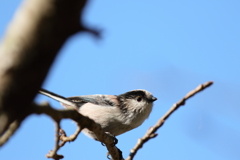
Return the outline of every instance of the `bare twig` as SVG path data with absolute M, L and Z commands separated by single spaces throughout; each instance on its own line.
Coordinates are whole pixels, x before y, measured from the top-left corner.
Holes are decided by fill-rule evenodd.
M 55 122 L 56 127 L 55 136 L 56 137 L 55 142 L 55 146 L 53 151 L 54 155 L 60 147 L 59 146 L 60 137 L 59 137 L 60 123 L 58 120 L 57 122 Z
M 82 130 L 80 125 L 78 124 L 77 123 L 77 128 L 76 132 L 72 135 L 68 137 L 67 136 L 64 130 L 62 129 L 60 129 L 59 133 L 60 131 L 60 137 L 61 143 L 59 145 L 60 147 L 64 146 L 66 142 L 70 142 L 75 140 L 81 131 Z
M 58 155 L 57 152 L 60 147 L 59 144 L 60 138 L 58 132 L 59 134 L 60 127 L 60 123 L 59 121 L 55 121 L 56 128 L 55 135 L 55 139 L 56 137 L 55 142 L 55 146 L 53 150 L 49 151 L 49 153 L 45 156 L 48 158 L 52 158 L 56 160 L 62 159 L 63 157 L 62 155 Z
M 87 128 L 95 133 L 99 141 L 105 144 L 113 160 L 121 160 L 122 156 L 120 151 L 114 144 L 114 137 L 110 136 L 104 132 L 103 131 L 99 124 L 97 124 L 92 120 L 89 118 L 82 115 L 74 109 L 69 109 L 57 110 L 50 107 L 48 103 L 46 103 L 39 105 L 33 104 L 32 107 L 32 112 L 38 114 L 46 114 L 52 118 L 57 122 L 61 120 L 66 118 L 74 120 L 80 127 L 78 127 L 77 131 L 73 135 L 69 137 L 63 136 L 63 140 L 66 141 L 73 141 L 81 131 L 81 128 Z M 54 152 L 52 151 L 47 155 L 52 155 L 55 159 L 54 155 Z M 61 143 L 59 146 L 61 147 Z
M 51 158 L 55 160 L 59 160 L 63 158 L 65 157 L 62 155 L 60 155 L 56 153 L 55 154 L 53 150 L 50 150 L 48 154 L 46 156 L 47 158 Z
M 132 160 L 136 154 L 139 149 L 142 148 L 143 144 L 147 142 L 148 140 L 157 136 L 157 134 L 155 132 L 162 126 L 169 116 L 181 106 L 185 104 L 186 100 L 190 98 L 199 92 L 212 85 L 213 83 L 214 82 L 210 81 L 208 82 L 207 82 L 198 86 L 197 88 L 191 91 L 183 98 L 178 102 L 173 105 L 165 115 L 163 115 L 153 127 L 149 128 L 145 135 L 142 138 L 138 139 L 138 141 L 134 148 L 132 149 L 131 149 L 129 157 L 128 156 L 126 160 Z

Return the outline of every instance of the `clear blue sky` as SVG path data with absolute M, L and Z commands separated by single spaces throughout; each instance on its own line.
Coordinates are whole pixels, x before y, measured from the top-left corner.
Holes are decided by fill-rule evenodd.
M 185 106 L 176 111 L 158 132 L 158 137 L 150 141 L 140 150 L 135 159 L 140 160 L 150 159 L 155 160 L 161 159 L 172 160 L 227 160 L 240 160 L 240 154 L 240 32 L 240 0 L 177 0 L 171 0 L 167 1 L 159 0 L 106 1 L 92 0 L 88 5 L 85 11 L 84 21 L 89 25 L 103 30 L 103 37 L 100 41 L 87 34 L 78 34 L 70 38 L 63 47 L 42 87 L 65 96 L 96 94 L 120 94 L 133 89 L 146 89 L 153 93 L 158 99 L 155 104 L 153 111 L 149 118 L 138 128 L 118 137 L 119 141 L 117 145 L 123 152 L 124 157 L 128 156 L 130 150 L 135 144 L 138 138 L 142 137 L 148 128 L 154 124 L 171 106 L 199 84 L 211 80 L 215 82 L 213 86 L 188 101 Z M 42 160 L 47 152 L 54 147 L 54 125 L 50 117 L 32 115 L 26 119 L 20 129 L 0 151 L 0 159 L 9 160 L 15 159 L 22 160 Z M 107 151 L 101 144 L 81 134 L 76 141 L 65 145 L 58 153 L 65 155 L 65 160 L 75 160 L 82 159 L 87 160 L 104 159 Z M 5 30 L 21 0 L 0 0 L 0 37 L 4 35 Z M 75 124 L 69 120 L 65 120 L 61 125 L 68 135 L 75 131 Z M 62 108 L 58 103 L 43 96 L 37 96 L 36 102 L 49 101 L 55 108 Z

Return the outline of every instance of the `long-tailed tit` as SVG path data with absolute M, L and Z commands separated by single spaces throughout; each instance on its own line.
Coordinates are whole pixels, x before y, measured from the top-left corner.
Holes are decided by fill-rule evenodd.
M 63 107 L 68 108 L 74 108 L 78 110 L 81 114 L 90 118 L 100 125 L 105 132 L 109 132 L 116 136 L 124 133 L 137 127 L 141 125 L 144 121 L 148 117 L 152 110 L 153 102 L 157 100 L 151 93 L 145 90 L 134 90 L 118 95 L 99 95 L 101 94 L 92 95 L 76 96 L 67 98 L 60 96 L 56 94 L 43 89 L 39 91 L 42 94 L 54 99 L 60 102 Z M 97 140 L 96 135 L 91 131 L 85 128 L 86 129 L 81 130 L 88 136 Z

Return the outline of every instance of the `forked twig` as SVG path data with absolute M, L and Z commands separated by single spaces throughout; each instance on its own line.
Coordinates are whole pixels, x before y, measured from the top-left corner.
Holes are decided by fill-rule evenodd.
M 198 87 L 191 91 L 183 98 L 178 102 L 173 105 L 167 112 L 165 115 L 163 115 L 153 127 L 149 128 L 145 135 L 142 138 L 138 139 L 138 141 L 134 148 L 132 149 L 131 149 L 129 157 L 128 156 L 126 160 L 132 160 L 136 154 L 139 149 L 142 148 L 143 144 L 147 142 L 148 140 L 157 136 L 157 134 L 155 132 L 162 126 L 169 116 L 181 106 L 185 104 L 186 100 L 187 100 L 199 92 L 205 89 L 213 84 L 213 83 L 214 82 L 210 81 L 208 82 L 207 82 L 198 86 Z
M 62 129 L 59 130 L 60 134 L 60 138 L 61 142 L 59 145 L 60 147 L 64 146 L 66 142 L 70 142 L 75 140 L 81 131 L 82 130 L 80 125 L 78 124 L 77 123 L 77 128 L 76 132 L 68 137 L 67 136 L 64 130 Z

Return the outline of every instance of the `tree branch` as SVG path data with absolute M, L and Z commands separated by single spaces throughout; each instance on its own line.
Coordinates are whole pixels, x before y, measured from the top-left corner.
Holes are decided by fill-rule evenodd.
M 6 143 L 9 139 L 15 132 L 19 127 L 21 122 L 22 121 L 16 120 L 13 122 L 12 122 L 7 130 L 0 138 L 0 146 L 1 146 Z
M 25 0 L 16 13 L 13 20 L 10 24 L 0 45 L 0 57 L 1 61 L 0 66 L 0 133 L 1 136 L 7 129 L 11 123 L 17 119 L 24 119 L 27 115 L 28 117 L 31 104 L 38 90 L 42 84 L 55 57 L 66 40 L 72 35 L 78 32 L 87 31 L 98 37 L 99 32 L 88 28 L 82 23 L 82 13 L 87 1 L 88 0 Z
M 68 137 L 67 136 L 64 130 L 62 129 L 60 129 L 59 133 L 60 131 L 60 136 L 61 144 L 60 145 L 61 147 L 65 145 L 66 142 L 70 142 L 75 140 L 80 133 L 82 129 L 80 125 L 78 124 L 77 123 L 77 128 L 76 132 L 72 135 Z
M 196 94 L 205 89 L 213 84 L 212 80 L 211 82 L 210 80 L 209 82 L 207 82 L 198 86 L 198 87 L 191 91 L 183 98 L 178 102 L 173 105 L 165 115 L 163 115 L 153 127 L 149 128 L 145 135 L 142 138 L 138 139 L 138 141 L 134 148 L 132 149 L 131 149 L 129 157 L 128 156 L 126 160 L 132 160 L 136 154 L 139 149 L 142 148 L 145 143 L 149 140 L 157 136 L 156 131 L 160 128 L 173 112 L 177 110 L 180 106 L 185 105 L 186 100 L 187 100 Z
M 55 139 L 56 137 L 55 141 L 55 145 L 54 149 L 49 152 L 46 156 L 48 158 L 52 158 L 56 160 L 58 160 L 64 158 L 62 155 L 58 155 L 57 152 L 60 148 L 61 146 L 59 144 L 60 138 L 59 133 L 60 127 L 60 123 L 59 121 L 55 121 L 56 128 L 54 129 L 56 130 L 55 133 Z
M 87 128 L 95 133 L 99 141 L 105 144 L 113 160 L 122 160 L 122 156 L 120 150 L 116 147 L 114 143 L 115 137 L 113 137 L 106 133 L 102 131 L 102 129 L 99 124 L 97 124 L 92 120 L 91 119 L 80 114 L 77 110 L 73 109 L 69 109 L 57 110 L 50 107 L 48 103 L 45 103 L 40 105 L 34 104 L 32 106 L 32 113 L 41 114 L 46 114 L 52 118 L 55 120 L 53 121 L 59 122 L 63 119 L 67 119 L 66 118 L 74 120 L 78 125 L 78 128 L 75 134 L 71 137 L 66 137 L 66 133 L 62 138 L 64 140 L 63 143 L 68 141 L 72 141 L 76 139 L 77 136 L 80 132 L 81 128 Z M 57 148 L 55 144 L 55 149 L 48 154 L 47 153 L 47 157 L 56 159 L 59 158 L 56 153 L 55 151 L 57 151 L 63 145 L 58 143 L 58 147 Z M 55 136 L 59 136 L 58 134 Z M 58 138 L 57 141 L 59 141 Z

